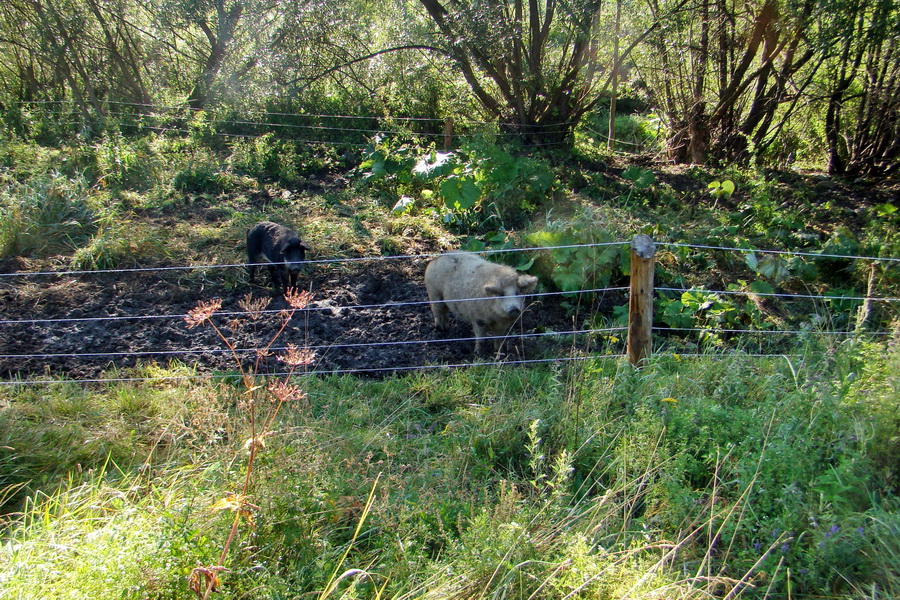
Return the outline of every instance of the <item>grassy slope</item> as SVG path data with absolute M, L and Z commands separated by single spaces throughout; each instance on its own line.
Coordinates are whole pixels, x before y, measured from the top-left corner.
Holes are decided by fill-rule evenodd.
M 896 421 L 900 351 L 854 344 L 827 353 L 813 347 L 801 358 L 755 359 L 732 354 L 687 359 L 662 355 L 640 372 L 612 358 L 550 369 L 485 368 L 374 381 L 346 377 L 302 380 L 308 398 L 285 408 L 255 465 L 252 493 L 254 527 L 243 521 L 228 561 L 222 597 L 296 597 L 325 590 L 334 574 L 348 574 L 334 594 L 394 597 L 530 597 L 562 598 L 580 588 L 580 597 L 679 597 L 722 596 L 741 578 L 758 586 L 746 596 L 786 593 L 789 578 L 795 598 L 833 592 L 844 598 L 897 591 L 899 507 L 884 481 L 896 472 Z M 232 512 L 210 510 L 228 492 L 238 492 L 244 474 L 248 425 L 240 390 L 201 381 L 191 385 L 162 383 L 109 387 L 90 393 L 63 387 L 4 394 L 3 443 L 18 469 L 68 474 L 58 491 L 48 479 L 19 522 L 8 529 L 0 574 L 6 597 L 190 597 L 185 578 L 197 564 L 214 565 L 228 535 Z
M 239 525 L 218 596 L 229 598 L 368 597 L 643 598 L 724 597 L 733 589 L 747 597 L 888 597 L 900 594 L 900 525 L 896 495 L 900 354 L 897 343 L 874 344 L 856 340 L 837 345 L 812 335 L 787 358 L 751 358 L 731 351 L 688 358 L 662 353 L 640 372 L 612 358 L 537 368 L 478 368 L 373 381 L 347 377 L 299 380 L 308 396 L 283 407 L 254 465 L 250 497 L 234 503 L 246 475 L 250 419 L 244 390 L 212 382 L 6 388 L 0 389 L 0 471 L 7 495 L 31 498 L 6 529 L 0 564 L 0 598 L 190 598 L 189 579 L 195 566 L 217 564 L 235 519 Z M 107 168 L 107 178 L 136 179 L 119 190 L 73 191 L 71 174 L 51 186 L 51 196 L 83 198 L 79 210 L 126 215 L 148 227 L 133 242 L 163 260 L 229 260 L 209 253 L 240 231 L 249 215 L 228 205 L 263 189 L 257 181 L 214 178 L 216 198 L 181 206 L 178 193 L 155 186 L 139 191 L 144 170 Z M 339 255 L 376 252 L 411 241 L 433 248 L 452 239 L 427 217 L 390 217 L 381 204 L 352 194 L 324 192 L 268 205 L 269 214 L 305 214 L 314 243 Z M 631 214 L 675 228 L 707 230 L 728 217 L 681 207 L 670 189 L 635 198 L 588 185 L 584 190 L 602 210 L 575 201 L 565 218 L 601 220 L 603 228 L 626 233 L 634 226 Z M 94 244 L 102 227 L 81 230 L 84 266 L 119 264 L 127 252 Z M 231 215 L 213 227 L 180 225 L 171 231 L 155 218 L 187 216 L 200 205 Z M 213 175 L 183 165 L 170 169 L 208 185 Z M 145 367 L 141 374 L 165 375 L 185 372 L 174 365 Z M 34 185 L 9 184 L 9 195 L 45 194 Z M 70 247 L 30 248 L 34 256 L 76 252 Z

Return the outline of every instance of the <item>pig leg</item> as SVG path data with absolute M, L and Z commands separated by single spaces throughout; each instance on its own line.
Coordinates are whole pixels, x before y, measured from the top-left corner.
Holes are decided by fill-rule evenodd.
M 279 270 L 273 265 L 269 265 L 268 268 L 271 282 L 277 289 L 281 289 L 281 278 Z
M 476 340 L 475 341 L 475 354 L 480 354 L 482 347 L 482 338 L 489 337 L 492 333 L 491 329 L 482 321 L 474 321 L 473 326 Z M 499 340 L 495 340 L 495 346 Z
M 435 320 L 436 326 L 440 329 L 446 329 L 448 326 L 448 320 L 449 310 L 447 306 L 444 302 L 437 301 L 431 303 L 431 310 Z
M 507 327 L 494 327 L 490 332 L 492 336 L 496 336 L 493 341 L 495 352 L 499 352 L 506 341 L 506 338 L 500 336 L 505 336 L 508 332 Z

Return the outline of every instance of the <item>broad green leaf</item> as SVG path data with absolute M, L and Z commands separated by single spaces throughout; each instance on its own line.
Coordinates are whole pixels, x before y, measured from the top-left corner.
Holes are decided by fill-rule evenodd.
M 413 174 L 422 178 L 428 179 L 450 174 L 457 165 L 454 154 L 450 152 L 434 152 L 422 157 L 421 157 L 412 170 Z
M 516 270 L 521 271 L 528 271 L 533 265 L 535 261 L 535 257 L 531 257 L 530 259 L 526 261 L 515 266 Z
M 745 261 L 749 268 L 754 271 L 757 271 L 759 262 L 754 252 L 748 252 L 745 257 Z
M 635 186 L 639 189 L 644 189 L 650 187 L 655 181 L 655 175 L 652 171 L 644 170 L 635 182 Z
M 571 271 L 563 268 L 557 267 L 552 274 L 552 278 L 557 286 L 564 292 L 572 292 L 581 290 L 583 282 L 583 277 L 581 273 Z
M 460 192 L 457 178 L 450 177 L 441 182 L 440 187 L 440 192 L 446 206 L 452 210 L 461 210 L 460 196 Z
M 774 289 L 771 284 L 765 281 L 758 280 L 753 282 L 748 286 L 751 292 L 762 294 L 770 294 L 774 293 Z
M 637 181 L 641 176 L 643 170 L 638 167 L 634 166 L 630 166 L 622 172 L 622 177 L 629 180 L 633 181 Z
M 475 206 L 476 203 L 480 197 L 480 189 L 475 182 L 473 178 L 469 177 L 465 177 L 461 179 L 460 199 L 463 210 L 467 210 Z
M 414 204 L 415 200 L 408 196 L 402 196 L 397 202 L 394 206 L 392 210 L 395 215 L 399 215 L 407 212 L 411 209 Z

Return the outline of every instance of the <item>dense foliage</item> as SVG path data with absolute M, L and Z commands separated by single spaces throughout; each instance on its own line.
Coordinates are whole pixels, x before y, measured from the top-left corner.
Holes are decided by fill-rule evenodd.
M 181 1 L 9 0 L 0 9 L 0 102 L 7 127 L 34 137 L 55 126 L 97 137 L 114 121 L 137 118 L 172 106 L 196 110 L 216 107 L 264 115 L 263 121 L 279 125 L 287 113 L 422 117 L 455 120 L 462 125 L 473 120 L 495 124 L 502 133 L 538 145 L 572 144 L 572 132 L 586 118 L 601 116 L 602 136 L 614 133 L 617 113 L 640 110 L 658 119 L 661 146 L 676 160 L 700 164 L 724 160 L 779 165 L 798 163 L 826 166 L 833 172 L 877 177 L 896 172 L 900 161 L 900 10 L 891 0 L 830 1 L 765 0 L 729 5 L 701 0 L 618 2 L 541 0 L 443 3 L 437 0 L 385 2 L 225 0 Z M 167 113 L 159 127 L 179 126 L 184 116 Z M 303 123 L 312 139 L 317 123 Z

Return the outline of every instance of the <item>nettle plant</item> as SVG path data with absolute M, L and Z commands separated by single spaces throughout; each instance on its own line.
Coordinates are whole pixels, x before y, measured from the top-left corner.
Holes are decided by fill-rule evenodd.
M 700 341 L 716 344 L 721 342 L 721 330 L 737 327 L 742 324 L 744 314 L 742 309 L 731 299 L 714 292 L 699 289 L 683 291 L 678 298 L 659 297 L 655 302 L 654 312 L 658 320 L 674 330 L 700 330 Z
M 613 233 L 598 227 L 589 225 L 577 221 L 561 228 L 550 227 L 526 236 L 527 242 L 534 246 L 548 248 L 548 251 L 538 258 L 538 270 L 549 276 L 550 280 L 563 292 L 575 292 L 598 289 L 608 286 L 614 277 L 628 273 L 628 245 L 617 241 Z

